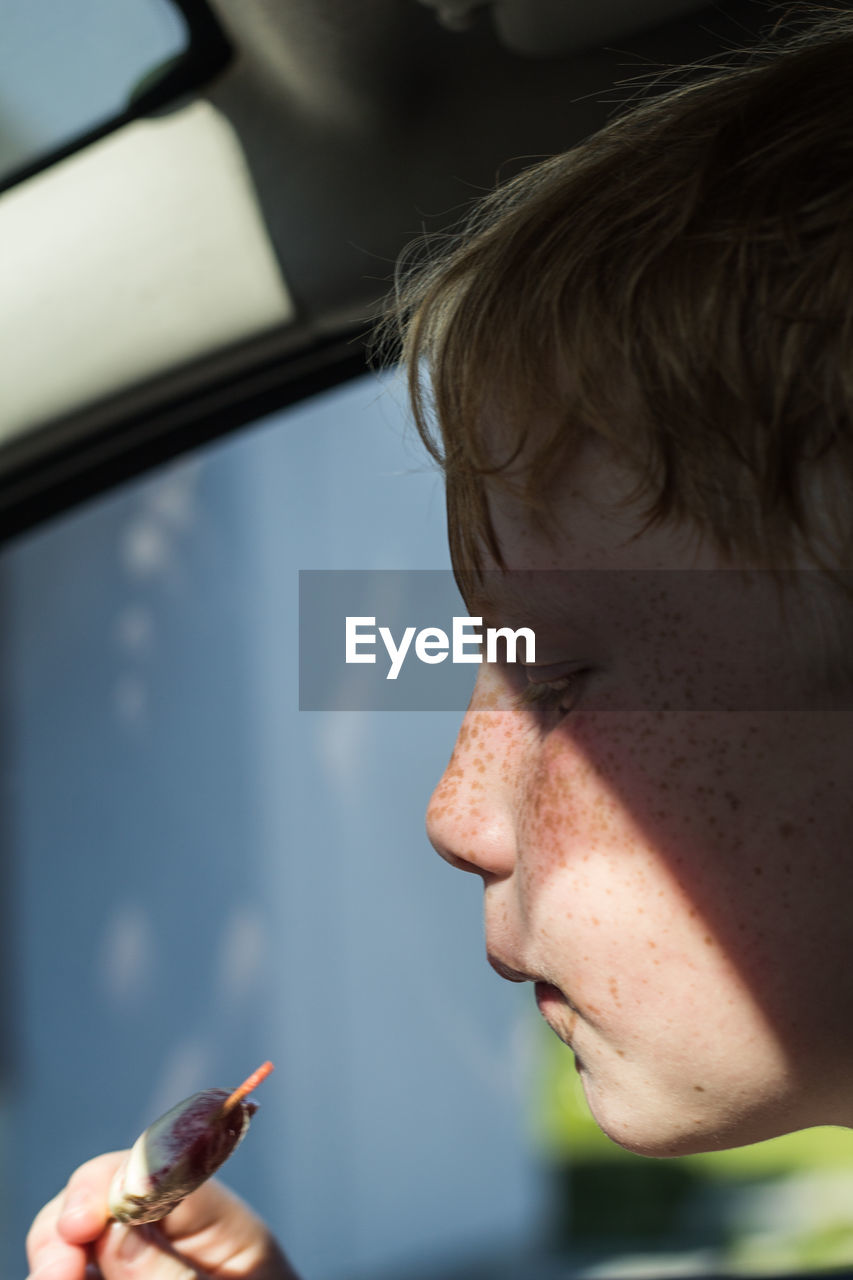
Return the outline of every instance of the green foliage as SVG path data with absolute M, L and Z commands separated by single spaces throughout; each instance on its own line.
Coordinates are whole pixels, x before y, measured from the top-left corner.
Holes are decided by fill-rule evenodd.
M 591 1158 L 597 1161 L 646 1161 L 619 1147 L 603 1135 L 590 1114 L 570 1051 L 544 1025 L 541 1030 L 540 1066 L 541 1080 L 535 1117 L 535 1130 L 540 1147 L 554 1160 Z M 853 1137 L 847 1129 L 823 1127 L 806 1130 L 747 1147 L 680 1158 L 682 1162 L 707 1179 L 767 1178 L 802 1169 L 831 1168 L 848 1169 L 853 1167 Z
M 589 1112 L 570 1051 L 542 1026 L 539 1053 L 540 1081 L 533 1121 L 538 1142 L 553 1168 L 555 1193 L 555 1235 L 568 1248 L 597 1243 L 603 1254 L 708 1249 L 717 1266 L 744 1274 L 849 1265 L 853 1260 L 853 1138 L 845 1128 L 816 1128 L 739 1149 L 665 1160 L 652 1160 L 625 1151 L 602 1134 Z

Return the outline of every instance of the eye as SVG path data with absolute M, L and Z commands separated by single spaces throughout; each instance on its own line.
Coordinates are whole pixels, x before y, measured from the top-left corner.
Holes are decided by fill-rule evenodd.
M 579 668 L 566 671 L 549 679 L 543 678 L 546 672 L 553 671 L 554 667 L 548 668 L 523 667 L 522 670 L 526 677 L 526 683 L 514 699 L 518 707 L 531 707 L 547 714 L 567 714 L 574 710 L 581 694 L 584 682 L 590 673 L 588 668 Z

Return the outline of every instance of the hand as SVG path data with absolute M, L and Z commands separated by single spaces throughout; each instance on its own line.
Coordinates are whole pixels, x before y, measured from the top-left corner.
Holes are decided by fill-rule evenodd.
M 64 1190 L 40 1210 L 26 1239 L 31 1280 L 80 1280 L 99 1272 L 107 1280 L 193 1280 L 197 1277 L 227 1276 L 229 1280 L 298 1280 L 265 1224 L 235 1195 L 215 1180 L 207 1181 L 158 1223 L 136 1227 L 123 1226 L 109 1219 L 107 1204 L 110 1181 L 127 1154 L 126 1150 L 99 1156 L 76 1169 Z

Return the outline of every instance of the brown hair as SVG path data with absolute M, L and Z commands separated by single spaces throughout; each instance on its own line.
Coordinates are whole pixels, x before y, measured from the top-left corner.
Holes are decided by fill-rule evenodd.
M 523 451 L 523 496 L 540 514 L 551 478 L 590 433 L 609 441 L 637 471 L 647 521 L 692 521 L 729 558 L 791 566 L 804 546 L 824 568 L 853 565 L 853 13 L 835 12 L 807 31 L 742 56 L 739 64 L 642 101 L 576 148 L 529 169 L 485 199 L 442 255 L 401 275 L 396 305 L 417 428 L 446 473 L 451 550 L 457 564 L 479 565 L 484 542 L 501 563 L 484 496 L 484 475 L 502 476 Z M 509 433 L 505 457 L 497 458 L 483 419 L 495 411 Z

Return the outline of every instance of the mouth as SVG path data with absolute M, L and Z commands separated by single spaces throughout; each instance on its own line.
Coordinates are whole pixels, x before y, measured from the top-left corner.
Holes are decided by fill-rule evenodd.
M 501 978 L 514 983 L 533 982 L 537 1006 L 543 1017 L 562 1039 L 566 1039 L 566 1032 L 560 1030 L 568 1015 L 569 1021 L 568 1033 L 573 1031 L 580 1012 L 559 987 L 531 973 L 514 968 L 490 951 L 487 956 L 490 965 Z
M 515 969 L 496 957 L 493 953 L 489 952 L 487 956 L 488 962 L 499 976 L 508 981 L 516 983 L 522 983 L 530 981 L 536 982 L 537 980 L 534 975 Z
M 558 1006 L 572 1008 L 567 999 L 559 988 L 545 981 L 536 981 L 534 989 L 537 1006 L 544 1017 L 547 1011 Z
M 542 1017 L 559 1039 L 575 1053 L 575 1066 L 578 1071 L 582 1071 L 582 1064 L 577 1052 L 575 1037 L 579 1016 L 579 1012 L 559 988 L 552 984 L 544 981 L 536 981 L 534 990 L 537 1006 Z

